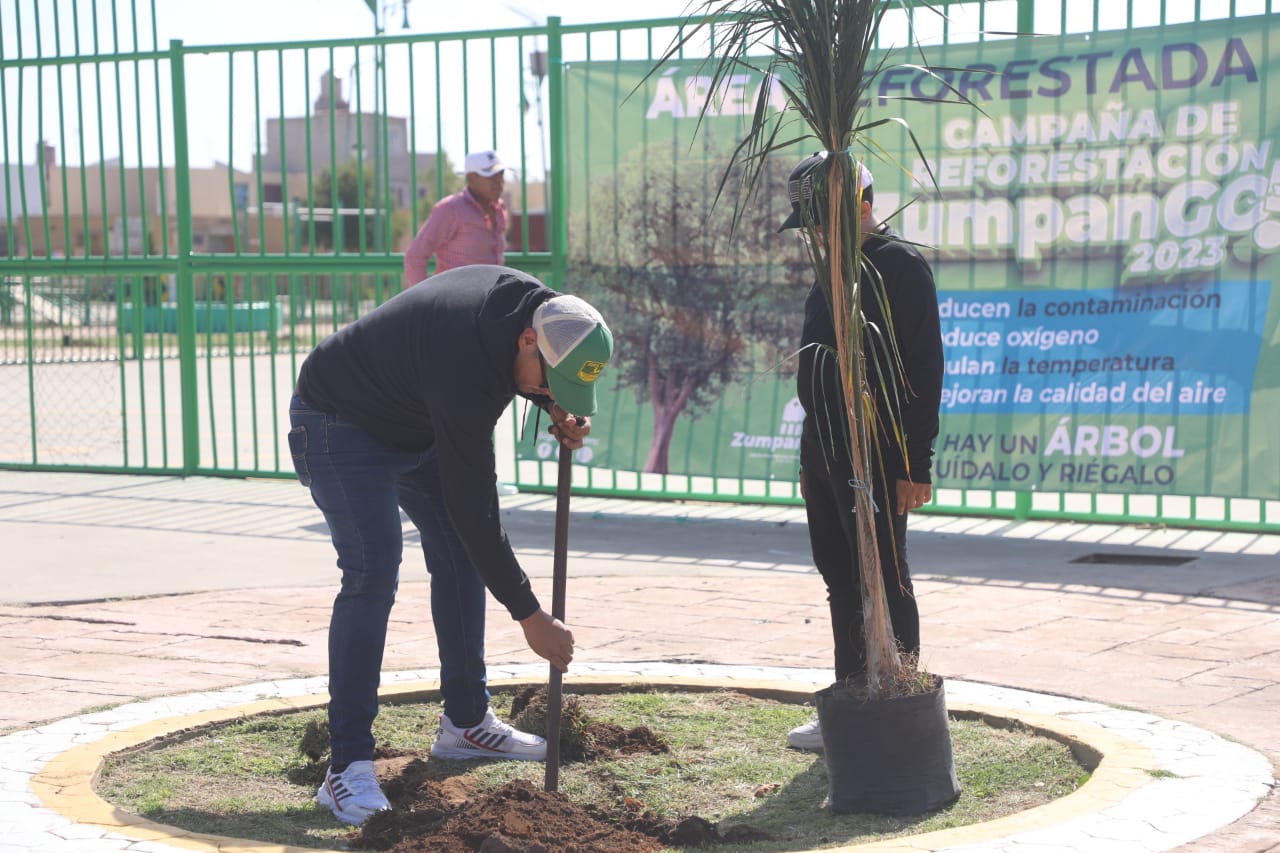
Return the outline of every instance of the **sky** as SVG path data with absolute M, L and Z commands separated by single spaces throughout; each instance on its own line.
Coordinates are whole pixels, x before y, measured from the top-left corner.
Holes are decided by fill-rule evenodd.
M 522 59 L 542 41 L 528 36 L 496 43 L 491 52 L 483 41 L 465 57 L 456 46 L 434 55 L 427 44 L 389 46 L 385 59 L 386 98 L 375 84 L 379 68 L 370 47 L 261 53 L 190 55 L 186 61 L 190 158 L 195 167 L 230 162 L 238 169 L 249 170 L 269 118 L 306 115 L 312 108 L 321 75 L 331 67 L 356 111 L 418 116 L 413 130 L 415 151 L 445 150 L 456 165 L 468 151 L 495 145 L 501 151 L 524 150 L 524 171 L 533 178 L 541 174 L 539 99 L 545 120 L 546 85 L 532 78 Z M 300 42 L 309 40 L 367 38 L 375 34 L 375 17 L 365 0 L 154 0 L 155 18 L 150 15 L 151 0 L 0 0 L 0 58 L 161 49 L 180 38 L 187 47 Z M 32 163 L 39 139 L 57 145 L 61 161 L 74 165 L 123 157 L 126 166 L 172 164 L 171 135 L 158 129 L 172 124 L 168 64 L 152 61 L 95 67 L 70 64 L 44 70 L 0 68 L 0 90 L 5 122 L 0 129 L 0 160 L 5 164 Z M 409 0 L 406 15 L 401 0 L 376 0 L 389 37 L 528 28 L 557 14 L 565 25 L 680 17 L 706 7 L 702 0 L 651 0 L 639 5 L 603 0 Z M 1096 3 L 1104 27 L 1124 26 L 1125 2 Z M 1162 0 L 1171 21 L 1192 16 L 1198 0 Z M 1257 14 L 1280 0 L 1235 0 L 1238 15 Z M 1158 0 L 1133 0 L 1136 13 L 1155 20 L 1134 22 L 1140 25 L 1158 22 Z M 1016 0 L 987 0 L 987 14 L 1009 17 L 1016 11 Z M 140 92 L 143 108 L 119 114 L 111 97 L 118 90 L 122 102 L 132 103 Z M 1061 1 L 1035 0 L 1038 16 L 1055 17 Z M 591 58 L 611 59 L 612 39 L 601 37 Z M 1067 7 L 1091 16 L 1096 0 L 1065 0 Z M 104 92 L 105 103 L 100 113 L 93 101 L 96 88 Z M 661 53 L 668 37 L 658 35 L 652 48 Z M 95 31 L 86 9 L 97 9 L 99 24 Z M 566 62 L 576 61 L 569 42 L 566 37 Z M 962 15 L 976 4 L 963 4 L 953 14 Z M 1206 8 L 1228 0 L 1199 0 Z M 129 18 L 138 9 L 136 26 Z
M 374 36 L 376 18 L 364 0 L 209 0 L 155 0 L 159 43 L 178 37 L 188 44 L 228 44 Z M 377 0 L 386 35 L 403 36 L 510 29 L 544 25 L 548 16 L 558 15 L 566 25 L 637 19 L 630 5 L 610 0 L 528 0 L 511 3 L 495 0 L 409 0 L 406 11 L 401 0 Z M 468 151 L 493 146 L 502 151 L 521 148 L 519 121 L 505 118 L 518 114 L 519 93 L 505 95 L 497 128 L 473 109 L 479 97 L 472 95 L 473 116 L 462 127 L 463 96 L 457 80 L 448 75 L 451 58 L 445 56 L 445 84 L 440 99 L 443 128 L 423 126 L 416 134 L 416 150 L 431 151 L 443 146 L 457 166 Z M 343 53 L 332 63 L 355 110 L 376 112 L 371 52 L 357 58 Z M 533 107 L 541 94 L 544 122 L 540 128 L 533 110 L 524 115 L 525 173 L 534 178 L 542 174 L 543 146 L 538 141 L 546 135 L 546 88 L 530 80 L 525 87 L 527 101 Z M 387 112 L 400 117 L 411 113 L 406 52 L 394 50 L 388 54 Z M 225 160 L 222 126 L 219 122 L 215 131 L 192 139 L 192 158 L 197 161 Z M 683 17 L 690 0 L 651 0 L 645 4 L 643 18 Z M 429 80 L 419 74 L 415 103 L 419 117 L 435 112 L 436 100 Z M 518 73 L 514 66 L 515 46 L 505 46 L 496 74 L 507 77 Z M 472 93 L 489 90 L 488 69 L 483 68 L 468 81 Z M 362 85 L 363 99 L 356 103 L 356 75 L 370 82 Z M 522 52 L 545 46 L 531 38 Z M 242 136 L 237 147 L 252 149 L 252 142 Z M 222 103 L 218 93 L 212 93 L 208 101 Z M 302 109 L 286 109 L 294 116 Z
M 154 20 L 149 0 L 99 0 L 92 6 L 79 0 L 0 0 L 0 58 L 163 50 L 176 38 L 188 47 L 364 38 L 375 36 L 375 17 L 365 0 L 154 0 Z M 157 126 L 170 124 L 168 66 L 153 62 L 145 65 L 119 64 L 94 78 L 88 67 L 67 66 L 38 75 L 32 70 L 2 70 L 5 123 L 0 161 L 31 163 L 41 138 L 58 146 L 61 161 L 75 165 L 122 157 L 127 165 L 172 163 L 172 150 L 164 152 Z M 388 53 L 386 105 L 377 103 L 373 50 L 311 53 L 304 73 L 302 52 L 294 51 L 278 74 L 273 54 L 255 70 L 243 56 L 230 69 L 225 54 L 214 59 L 189 58 L 187 65 L 191 160 L 198 167 L 231 161 L 238 170 L 248 168 L 267 117 L 306 115 L 326 66 L 332 66 L 355 110 L 403 116 L 410 112 L 407 49 Z M 648 0 L 640 17 L 629 13 L 635 7 L 612 0 L 453 0 L 408 0 L 378 0 L 387 35 L 392 37 L 524 28 L 543 24 L 554 14 L 566 25 L 684 16 L 689 0 Z M 423 125 L 417 133 L 417 151 L 445 149 L 457 164 L 467 151 L 492 145 L 519 147 L 521 92 L 512 91 L 491 120 L 474 108 L 478 91 L 489 92 L 489 71 L 508 79 L 521 75 L 516 57 L 544 45 L 531 37 L 504 45 L 492 60 L 474 54 L 467 82 L 474 109 L 463 126 L 462 82 L 452 66 L 458 57 L 444 54 L 441 97 L 442 127 Z M 532 108 L 525 113 L 524 142 L 530 173 L 541 171 L 535 139 L 545 131 Z M 419 72 L 414 104 L 420 117 L 436 111 L 432 81 Z M 129 103 L 140 89 L 145 108 L 117 119 L 112 94 L 116 88 Z M 531 76 L 524 87 L 530 108 L 547 93 Z M 97 87 L 106 94 L 100 121 L 93 95 Z M 95 32 L 90 15 L 96 6 L 99 22 Z M 287 102 L 282 107 L 277 92 L 284 88 Z M 158 88 L 161 107 L 153 106 Z M 255 103 L 255 88 L 264 103 Z
M 191 43 L 223 43 L 320 39 L 373 34 L 374 15 L 363 0 L 156 0 L 161 43 L 176 37 Z M 494 0 L 408 0 L 409 30 L 402 29 L 401 0 L 376 0 L 384 6 L 388 32 L 394 34 L 437 33 L 522 27 L 557 14 L 566 25 L 681 16 L 689 0 L 648 0 L 639 7 L 613 0 L 521 0 L 511 3 Z

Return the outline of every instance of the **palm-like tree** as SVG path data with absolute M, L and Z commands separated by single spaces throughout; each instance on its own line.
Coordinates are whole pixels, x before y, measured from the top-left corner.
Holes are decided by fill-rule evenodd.
M 893 695 L 903 684 L 919 683 L 899 654 L 888 614 L 877 545 L 870 485 L 873 475 L 884 475 L 876 437 L 877 422 L 900 443 L 903 439 L 898 417 L 905 384 L 890 322 L 882 330 L 867 323 L 862 307 L 867 300 L 876 299 L 890 317 L 880 275 L 863 258 L 862 192 L 857 162 L 870 157 L 893 163 L 892 158 L 870 138 L 871 129 L 896 119 L 869 120 L 865 108 L 872 83 L 885 65 L 887 53 L 872 65 L 872 54 L 883 19 L 892 6 L 911 16 L 914 7 L 936 12 L 925 0 L 706 0 L 691 7 L 692 16 L 656 67 L 677 56 L 705 29 L 714 27 L 709 94 L 703 114 L 730 75 L 747 71 L 775 77 L 788 97 L 788 110 L 781 114 L 768 112 L 764 86 L 747 131 L 735 151 L 719 190 L 723 195 L 732 174 L 741 176 L 736 214 L 746 209 L 769 155 L 811 139 L 828 154 L 811 178 L 825 189 L 826 210 L 813 217 L 802 203 L 811 267 L 828 302 L 834 323 L 855 482 L 867 485 L 855 489 L 869 694 L 872 699 Z M 867 360 L 876 359 L 879 388 L 868 387 Z

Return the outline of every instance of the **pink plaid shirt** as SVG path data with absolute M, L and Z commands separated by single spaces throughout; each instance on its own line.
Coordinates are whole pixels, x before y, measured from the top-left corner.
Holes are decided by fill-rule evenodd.
M 435 255 L 437 273 L 456 267 L 474 264 L 504 264 L 508 213 L 505 203 L 500 199 L 486 211 L 467 188 L 438 202 L 405 254 L 406 287 L 415 284 L 427 278 L 428 259 Z

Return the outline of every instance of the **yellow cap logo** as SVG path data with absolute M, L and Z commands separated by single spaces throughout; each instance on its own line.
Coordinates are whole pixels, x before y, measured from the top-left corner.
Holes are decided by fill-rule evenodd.
M 585 383 L 591 383 L 597 380 L 605 366 L 605 363 L 596 361 L 585 361 L 579 369 L 577 375 L 580 380 Z

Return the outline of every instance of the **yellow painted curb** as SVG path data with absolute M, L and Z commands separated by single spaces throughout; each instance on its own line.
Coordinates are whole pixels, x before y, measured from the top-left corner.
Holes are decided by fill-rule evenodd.
M 339 853 L 328 851 L 196 833 L 157 823 L 116 808 L 93 792 L 93 785 L 105 759 L 115 753 L 185 731 L 266 714 L 307 710 L 326 705 L 328 696 L 316 695 L 267 700 L 194 714 L 156 720 L 114 733 L 56 755 L 31 781 L 31 787 L 45 807 L 80 825 L 93 826 L 131 839 L 158 842 L 209 853 Z M 1043 805 L 984 823 L 912 836 L 827 849 L 850 851 L 892 851 L 910 853 L 991 841 L 1024 832 L 1042 829 L 1113 806 L 1153 779 L 1151 773 L 1159 766 L 1153 753 L 1143 745 L 1093 726 L 1051 716 L 998 707 L 948 702 L 947 712 L 956 716 L 1014 721 L 1068 744 L 1078 756 L 1098 761 L 1088 781 L 1076 792 Z M 825 686 L 747 679 L 678 676 L 625 676 L 606 674 L 573 676 L 571 687 L 577 691 L 597 692 L 616 687 L 703 690 L 732 689 L 751 695 L 801 704 L 810 700 L 814 689 Z M 438 697 L 439 682 L 417 682 L 391 686 L 380 691 L 382 701 L 407 701 Z M 490 680 L 490 687 L 513 687 L 540 683 L 526 678 Z

